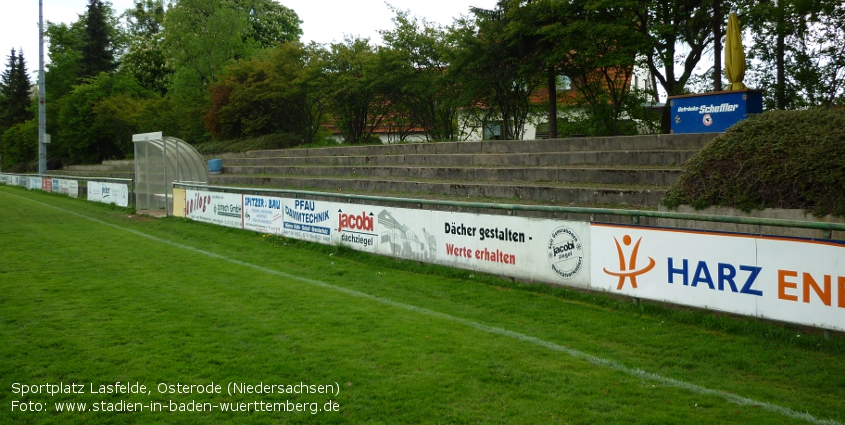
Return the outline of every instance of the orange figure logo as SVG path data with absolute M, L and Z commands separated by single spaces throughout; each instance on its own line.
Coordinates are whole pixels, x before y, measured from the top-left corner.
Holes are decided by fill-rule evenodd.
M 624 254 L 618 240 L 614 237 L 618 253 L 620 268 L 619 272 L 608 271 L 606 267 L 602 270 L 609 275 L 619 277 L 617 290 L 621 290 L 624 284 L 626 277 L 630 279 L 633 288 L 637 288 L 637 284 L 636 277 L 650 271 L 655 265 L 655 261 L 649 256 L 649 265 L 640 270 L 636 270 L 636 264 L 639 246 L 642 238 L 638 239 L 633 249 L 629 263 L 626 264 Z M 623 245 L 630 246 L 632 239 L 628 234 L 623 237 Z

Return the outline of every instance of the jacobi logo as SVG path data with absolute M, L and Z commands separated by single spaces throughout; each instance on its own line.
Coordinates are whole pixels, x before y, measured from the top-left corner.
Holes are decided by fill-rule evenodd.
M 346 229 L 366 231 L 374 231 L 374 218 L 372 212 L 368 215 L 364 212 L 358 215 L 342 213 L 342 210 L 338 210 L 338 219 L 339 225 L 337 231 L 340 232 Z
M 629 259 L 626 261 L 625 255 L 619 241 L 614 237 L 619 260 L 619 271 L 610 271 L 606 268 L 602 268 L 604 272 L 609 275 L 614 276 L 619 278 L 617 290 L 621 290 L 624 285 L 626 279 L 630 279 L 633 288 L 637 288 L 637 277 L 650 271 L 655 267 L 655 260 L 648 256 L 649 264 L 641 269 L 637 270 L 637 258 L 639 248 L 642 238 L 638 239 L 634 246 Z M 628 235 L 624 235 L 622 242 L 625 246 L 630 246 L 632 242 L 632 238 Z
M 565 226 L 560 226 L 552 232 L 547 245 L 549 263 L 554 272 L 563 278 L 569 279 L 577 275 L 584 262 L 584 255 L 582 243 L 576 232 Z
M 207 195 L 203 196 L 196 192 L 194 199 L 187 200 L 186 205 L 186 215 L 188 215 L 195 211 L 200 210 L 205 213 L 207 205 L 211 202 L 211 196 Z

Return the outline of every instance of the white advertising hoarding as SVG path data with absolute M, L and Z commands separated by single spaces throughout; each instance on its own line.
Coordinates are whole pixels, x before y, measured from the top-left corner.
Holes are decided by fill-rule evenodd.
M 838 243 L 771 237 L 624 226 L 593 224 L 591 228 L 592 258 L 592 288 L 637 297 L 836 330 L 845 331 L 845 245 Z
M 282 198 L 250 195 L 243 195 L 244 213 L 244 229 L 251 230 L 268 234 L 282 234 L 283 224 Z
M 589 226 L 585 223 L 542 219 L 369 206 L 339 203 L 327 203 L 335 216 L 331 243 L 340 243 L 355 249 L 391 256 L 543 282 L 586 287 L 589 283 Z
M 126 184 L 109 183 L 99 182 L 87 182 L 88 192 L 87 199 L 91 201 L 114 204 L 124 207 L 128 207 L 129 203 L 129 190 Z
M 329 202 L 295 199 L 283 199 L 283 227 L 282 234 L 287 237 L 328 244 L 332 244 L 332 229 L 335 224 L 333 218 L 335 217 Z
M 27 185 L 26 185 L 29 190 L 41 190 L 42 188 L 42 177 L 28 177 L 28 181 Z
M 77 199 L 79 190 L 78 181 L 74 180 L 58 179 L 59 192 L 67 195 Z M 54 180 L 54 192 L 56 185 L 56 180 Z
M 230 227 L 243 228 L 243 195 L 239 194 L 212 192 L 192 190 L 186 190 L 185 211 L 186 217 L 195 220 Z

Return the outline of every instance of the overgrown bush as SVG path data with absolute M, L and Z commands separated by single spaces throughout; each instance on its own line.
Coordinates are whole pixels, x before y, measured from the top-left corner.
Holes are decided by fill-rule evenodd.
M 752 117 L 733 126 L 723 135 L 713 140 L 687 163 L 678 183 L 668 191 L 663 203 L 669 207 L 687 204 L 699 209 L 711 206 L 725 206 L 747 211 L 769 208 L 790 208 L 807 210 L 818 216 L 829 214 L 845 217 L 845 109 L 798 111 L 772 111 Z

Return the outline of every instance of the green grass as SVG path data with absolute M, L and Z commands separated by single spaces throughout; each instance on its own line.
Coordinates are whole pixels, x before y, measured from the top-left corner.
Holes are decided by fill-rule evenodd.
M 0 188 L 0 389 L 0 421 L 4 423 L 467 423 L 535 424 L 544 423 L 799 423 L 803 422 L 760 407 L 732 403 L 719 396 L 702 394 L 640 377 L 523 340 L 485 331 L 485 326 L 506 329 L 669 378 L 838 421 L 845 421 L 845 348 L 841 335 L 829 340 L 788 327 L 648 304 L 635 305 L 608 296 L 537 285 L 524 285 L 463 271 L 397 260 L 176 219 L 151 220 L 123 209 L 5 186 Z M 53 402 L 150 401 L 185 403 L 191 401 L 325 402 L 330 398 L 341 406 L 338 413 L 54 413 Z M 340 395 L 160 395 L 154 389 L 159 382 L 191 384 L 242 382 L 340 384 Z M 96 395 L 20 396 L 12 393 L 12 383 L 39 384 L 58 381 L 84 383 L 141 382 L 154 390 L 152 395 Z M 48 402 L 50 412 L 11 412 L 12 400 Z M 100 220 L 95 222 L 68 212 Z

